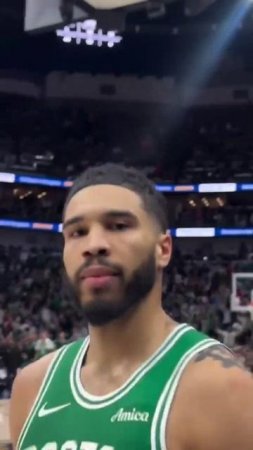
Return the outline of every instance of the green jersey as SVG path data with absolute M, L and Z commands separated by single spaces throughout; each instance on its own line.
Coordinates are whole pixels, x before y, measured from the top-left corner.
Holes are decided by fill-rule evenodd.
M 174 397 L 182 375 L 189 362 L 200 352 L 219 343 L 187 325 L 182 323 L 173 331 L 154 354 L 118 389 L 108 395 L 100 396 L 92 395 L 85 390 L 80 378 L 81 370 L 89 344 L 89 338 L 65 346 L 57 352 L 48 370 L 35 402 L 21 433 L 17 446 L 17 450 L 166 450 L 166 426 L 170 413 Z

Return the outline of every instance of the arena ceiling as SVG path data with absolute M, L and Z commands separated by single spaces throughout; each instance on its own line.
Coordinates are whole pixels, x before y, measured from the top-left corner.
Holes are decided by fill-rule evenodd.
M 185 13 L 185 4 L 183 0 L 178 0 L 166 5 L 165 9 L 160 15 L 147 13 L 147 11 L 134 11 L 127 16 L 123 45 L 113 49 L 99 48 L 72 45 L 68 47 L 58 39 L 53 31 L 40 34 L 31 35 L 24 32 L 24 20 L 25 0 L 0 0 L 0 69 L 15 69 L 32 71 L 41 74 L 53 70 L 87 71 L 95 73 L 137 73 L 141 75 L 154 74 L 160 76 L 178 74 L 182 69 L 182 62 L 187 63 L 189 56 L 201 39 L 205 38 L 207 33 L 211 36 L 217 26 L 224 20 L 238 0 L 217 0 L 201 14 L 189 18 Z M 233 43 L 232 51 L 237 51 L 240 55 L 244 54 L 250 65 L 252 60 L 253 24 L 251 11 L 242 25 Z

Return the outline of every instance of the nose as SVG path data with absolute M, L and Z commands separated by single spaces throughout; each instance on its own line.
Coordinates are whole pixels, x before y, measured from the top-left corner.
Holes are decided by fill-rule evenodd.
M 110 246 L 105 232 L 99 228 L 95 228 L 97 229 L 90 230 L 88 235 L 86 237 L 83 250 L 82 253 L 84 257 L 97 256 L 108 256 L 110 253 Z

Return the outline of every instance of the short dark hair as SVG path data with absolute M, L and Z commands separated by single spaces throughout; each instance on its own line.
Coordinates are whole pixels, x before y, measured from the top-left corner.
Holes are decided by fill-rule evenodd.
M 140 196 L 145 210 L 154 218 L 162 232 L 166 232 L 168 227 L 168 222 L 167 203 L 164 196 L 160 192 L 156 190 L 155 185 L 140 171 L 134 168 L 112 163 L 107 163 L 102 165 L 91 167 L 82 173 L 74 182 L 67 196 L 64 208 L 63 215 L 64 217 L 67 205 L 75 194 L 84 188 L 95 185 L 105 184 L 121 186 L 133 191 Z

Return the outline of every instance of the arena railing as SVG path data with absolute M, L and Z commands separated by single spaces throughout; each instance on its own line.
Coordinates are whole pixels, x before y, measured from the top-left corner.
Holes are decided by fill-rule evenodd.
M 253 182 L 244 183 L 228 182 L 222 183 L 210 183 L 188 184 L 177 185 L 162 183 L 156 184 L 156 189 L 161 192 L 170 193 L 218 193 L 241 192 L 249 192 L 253 191 Z M 4 172 L 0 172 L 0 182 L 4 183 L 36 185 L 49 187 L 62 188 L 66 189 L 71 187 L 73 183 L 71 180 L 57 178 L 45 177 L 41 177 L 38 175 L 21 175 L 13 173 Z
M 173 228 L 168 230 L 171 236 L 179 238 L 207 237 L 211 238 L 218 237 L 253 237 L 253 228 L 224 228 L 202 227 L 189 227 L 187 228 Z M 18 220 L 0 219 L 0 228 L 4 228 L 24 230 L 31 230 L 44 231 L 58 233 L 62 233 L 62 228 L 63 228 L 61 223 L 50 223 L 26 221 Z

